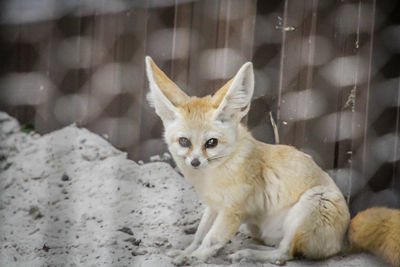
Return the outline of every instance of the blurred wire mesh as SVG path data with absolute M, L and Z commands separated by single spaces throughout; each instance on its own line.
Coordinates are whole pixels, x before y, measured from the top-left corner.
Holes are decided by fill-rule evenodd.
M 160 67 L 189 94 L 202 96 L 213 92 L 232 76 L 245 61 L 253 61 L 255 67 L 256 87 L 251 111 L 246 122 L 256 138 L 271 143 L 275 140 L 269 117 L 270 111 L 277 123 L 281 143 L 293 145 L 311 155 L 323 169 L 328 170 L 351 203 L 353 213 L 373 204 L 400 207 L 400 145 L 399 141 L 400 71 L 400 5 L 395 1 L 360 0 L 356 1 L 318 0 L 281 1 L 231 0 L 160 0 L 132 1 L 80 0 L 72 1 L 50 0 L 12 0 L 1 3 L 0 32 L 1 63 L 0 74 L 0 109 L 18 118 L 22 124 L 33 125 L 37 132 L 45 133 L 72 123 L 76 123 L 102 135 L 119 148 L 128 152 L 133 160 L 146 160 L 152 155 L 161 154 L 167 150 L 162 140 L 162 127 L 160 121 L 146 103 L 147 82 L 144 74 L 144 55 L 151 55 Z

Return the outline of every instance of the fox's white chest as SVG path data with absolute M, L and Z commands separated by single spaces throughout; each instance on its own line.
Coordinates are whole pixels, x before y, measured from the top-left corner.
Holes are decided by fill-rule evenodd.
M 185 175 L 185 177 L 195 188 L 200 197 L 201 198 L 205 201 L 207 205 L 211 206 L 215 206 L 218 204 L 222 204 L 222 203 L 224 199 L 223 195 L 223 190 L 219 191 L 219 193 L 216 193 L 216 189 L 214 185 L 213 180 L 217 179 L 218 178 L 213 175 L 202 172 L 200 173 Z M 217 207 L 212 207 L 215 208 Z
M 247 194 L 251 187 L 251 186 L 244 184 L 235 184 L 234 182 L 230 182 L 227 177 L 225 173 L 216 170 L 210 171 L 184 172 L 185 178 L 192 184 L 193 184 L 198 194 L 202 200 L 206 202 L 206 204 L 215 210 L 218 210 L 226 208 L 230 208 L 234 206 L 238 203 L 243 202 L 243 199 Z

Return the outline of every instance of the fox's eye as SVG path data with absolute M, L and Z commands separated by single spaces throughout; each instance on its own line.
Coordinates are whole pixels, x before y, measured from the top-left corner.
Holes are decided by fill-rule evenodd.
M 212 148 L 216 147 L 218 143 L 218 139 L 214 138 L 209 139 L 207 142 L 206 142 L 204 146 L 206 147 L 204 148 Z
M 191 144 L 190 140 L 184 137 L 180 137 L 179 140 L 179 144 L 183 147 L 190 147 L 191 145 Z

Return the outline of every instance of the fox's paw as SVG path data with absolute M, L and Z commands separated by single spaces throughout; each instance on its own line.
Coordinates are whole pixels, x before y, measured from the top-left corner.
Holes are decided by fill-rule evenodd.
M 166 253 L 167 256 L 173 258 L 177 257 L 177 256 L 185 254 L 184 253 L 184 251 L 182 250 L 176 249 L 172 249 L 167 252 Z
M 286 264 L 286 260 L 280 259 L 277 259 L 270 261 L 270 263 L 280 266 L 282 266 Z
M 270 257 L 268 255 L 268 251 L 257 251 L 257 253 L 262 253 L 264 257 L 255 257 L 254 252 L 254 250 L 250 249 L 243 249 L 245 250 L 240 250 L 228 256 L 229 259 L 234 263 L 236 263 L 244 259 L 251 260 L 255 261 L 253 260 L 264 262 L 262 261 L 268 262 L 272 264 L 279 265 L 281 266 L 286 264 L 286 259 L 282 258 Z
M 236 263 L 242 261 L 240 260 L 250 258 L 251 254 L 251 250 L 249 249 L 242 249 L 244 250 L 240 250 L 228 256 L 228 259 L 231 260 L 232 263 Z
M 191 266 L 196 265 L 203 263 L 201 260 L 193 256 L 189 256 L 185 255 L 181 254 L 183 255 L 179 255 L 174 258 L 173 263 L 174 265 L 179 266 L 187 265 Z

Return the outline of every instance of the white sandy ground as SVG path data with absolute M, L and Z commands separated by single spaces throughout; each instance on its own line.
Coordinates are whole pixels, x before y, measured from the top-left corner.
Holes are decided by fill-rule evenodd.
M 167 163 L 156 162 L 140 165 L 128 159 L 126 154 L 114 148 L 102 137 L 73 125 L 43 136 L 33 133 L 22 133 L 16 120 L 4 113 L 0 113 L 0 266 L 172 266 L 171 259 L 164 254 L 170 247 L 183 248 L 191 241 L 203 209 L 192 187 Z M 326 261 L 314 262 L 300 260 L 288 262 L 286 266 L 385 266 L 378 258 L 367 254 L 358 254 L 343 257 L 338 256 Z M 231 265 L 225 256 L 240 248 L 244 248 L 250 241 L 244 229 L 217 255 L 202 266 Z M 272 266 L 269 264 L 242 262 L 231 266 Z

